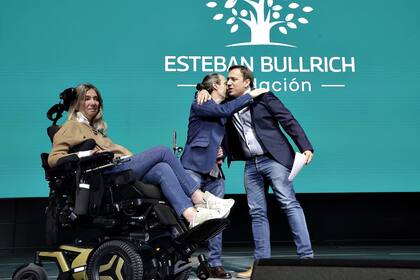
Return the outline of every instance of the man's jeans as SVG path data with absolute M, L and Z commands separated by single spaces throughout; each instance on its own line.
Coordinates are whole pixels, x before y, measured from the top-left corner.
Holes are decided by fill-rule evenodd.
M 128 169 L 132 169 L 138 180 L 160 186 L 164 195 L 179 216 L 188 208 L 193 206 L 190 196 L 199 188 L 199 186 L 196 181 L 191 178 L 186 172 L 178 158 L 176 158 L 172 151 L 165 146 L 158 146 L 132 156 L 131 156 L 129 161 L 125 162 L 118 166 L 112 168 L 107 172 L 117 172 Z
M 290 170 L 269 157 L 264 156 L 258 156 L 246 161 L 244 178 L 247 195 L 249 210 L 252 220 L 252 228 L 255 246 L 255 251 L 254 255 L 255 259 L 271 258 L 270 232 L 267 214 L 267 209 L 266 192 L 264 182 L 271 185 L 274 194 L 281 207 L 284 211 L 287 217 L 293 236 L 299 258 L 312 258 L 313 256 L 310 239 L 306 224 L 304 213 L 299 203 L 296 199 L 292 183 L 288 179 Z
M 213 194 L 218 197 L 223 198 L 224 196 L 224 189 L 225 191 L 224 180 L 221 178 L 212 178 L 208 176 L 204 176 L 199 173 L 186 169 L 187 173 L 190 174 L 193 179 L 200 184 L 200 186 L 203 192 L 207 191 Z M 221 256 L 222 250 L 222 232 L 213 238 L 209 240 L 208 247 L 208 262 L 210 267 L 222 266 Z

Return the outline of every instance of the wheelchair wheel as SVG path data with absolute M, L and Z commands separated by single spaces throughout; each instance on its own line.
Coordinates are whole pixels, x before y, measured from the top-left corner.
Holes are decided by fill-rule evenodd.
M 16 269 L 12 277 L 13 280 L 47 280 L 48 278 L 47 273 L 43 267 L 35 264 L 33 263 L 29 263 L 31 264 L 26 264 Z
M 143 263 L 140 255 L 134 246 L 124 241 L 118 240 L 112 240 L 104 243 L 95 250 L 89 260 L 87 270 L 88 279 L 93 280 L 108 279 L 123 280 L 139 280 L 143 279 Z

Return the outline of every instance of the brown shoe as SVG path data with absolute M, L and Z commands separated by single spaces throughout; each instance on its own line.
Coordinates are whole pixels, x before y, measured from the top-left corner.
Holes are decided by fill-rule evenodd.
M 246 279 L 251 278 L 252 273 L 253 269 L 253 267 L 250 267 L 249 269 L 243 272 L 241 272 L 237 273 L 237 278 L 242 278 Z
M 215 267 L 208 267 L 209 275 L 210 278 L 230 279 L 232 278 L 232 277 L 231 273 L 226 272 L 223 267 L 224 266 L 217 266 Z

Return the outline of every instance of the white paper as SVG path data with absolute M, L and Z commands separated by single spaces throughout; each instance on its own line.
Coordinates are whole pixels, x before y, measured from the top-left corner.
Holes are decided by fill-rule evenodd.
M 306 160 L 306 156 L 304 154 L 300 153 L 296 153 L 292 169 L 290 174 L 288 178 L 291 182 L 298 174 L 301 170 L 305 164 Z

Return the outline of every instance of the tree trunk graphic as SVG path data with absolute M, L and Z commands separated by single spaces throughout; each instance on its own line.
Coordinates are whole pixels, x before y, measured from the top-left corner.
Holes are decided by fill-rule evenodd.
M 227 47 L 235 46 L 248 45 L 275 45 L 291 47 L 296 47 L 288 44 L 279 43 L 275 43 L 271 42 L 270 37 L 271 29 L 275 26 L 285 22 L 283 21 L 271 21 L 271 11 L 265 12 L 266 0 L 260 0 L 256 1 L 250 0 L 242 0 L 249 4 L 254 10 L 254 12 L 250 11 L 250 19 L 246 19 L 239 16 L 239 19 L 248 26 L 251 32 L 251 41 L 246 43 L 232 44 Z
M 271 29 L 270 29 L 264 24 L 261 24 L 257 25 L 252 28 L 250 26 L 251 32 L 251 39 L 250 43 L 253 44 L 257 45 L 258 44 L 269 44 L 270 42 L 270 35 Z

